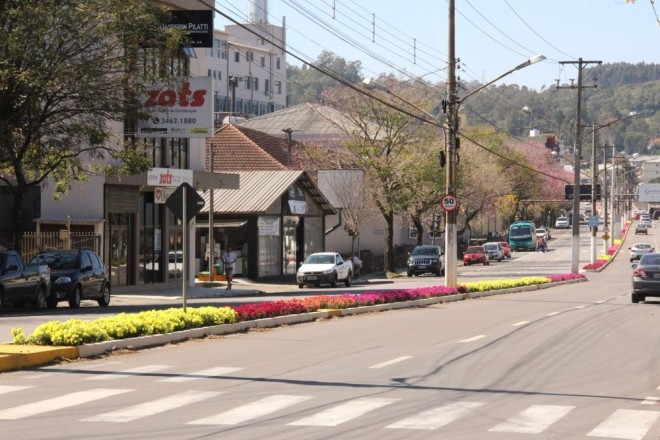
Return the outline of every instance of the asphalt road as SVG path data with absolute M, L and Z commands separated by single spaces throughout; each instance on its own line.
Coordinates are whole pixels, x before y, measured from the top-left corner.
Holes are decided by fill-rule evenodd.
M 71 309 L 66 302 L 61 302 L 55 310 L 33 311 L 29 305 L 3 309 L 0 318 L 0 342 L 12 342 L 12 328 L 22 328 L 26 334 L 31 334 L 38 325 L 53 320 L 65 321 L 69 319 L 91 320 L 120 313 L 131 313 L 152 309 L 183 307 L 182 283 L 172 283 L 166 287 L 145 286 L 141 288 L 117 289 L 113 291 L 110 308 L 100 308 L 95 301 L 83 301 L 79 310 Z M 208 305 L 222 306 L 253 302 L 270 301 L 322 294 L 326 295 L 406 288 L 411 288 L 442 284 L 444 278 L 429 275 L 409 278 L 405 276 L 388 280 L 381 277 L 364 276 L 366 281 L 348 288 L 341 286 L 333 289 L 328 287 L 299 289 L 294 282 L 288 285 L 255 283 L 245 279 L 237 278 L 234 288 L 229 294 L 223 286 L 216 288 L 187 288 L 186 305 L 192 307 Z M 571 230 L 556 230 L 549 244 L 550 251 L 546 253 L 536 252 L 514 252 L 512 258 L 499 262 L 493 261 L 489 266 L 477 265 L 465 266 L 458 264 L 458 283 L 478 280 L 542 275 L 570 272 L 571 245 Z M 589 243 L 588 230 L 583 226 L 581 240 L 581 266 L 589 262 Z M 405 268 L 400 271 L 405 275 Z
M 564 440 L 589 438 L 647 440 L 660 438 L 660 382 L 657 303 L 632 304 L 630 300 L 630 265 L 625 252 L 602 273 L 589 273 L 589 282 L 419 308 L 363 315 L 195 341 L 0 375 L 0 430 L 8 438 L 55 439 L 121 438 L 128 439 L 335 439 L 461 439 L 511 440 L 535 438 Z M 511 267 L 563 264 L 555 260 L 571 250 L 560 245 L 570 236 L 555 238 L 556 251 L 545 254 L 527 254 L 511 261 Z M 639 239 L 633 235 L 627 242 L 656 240 L 655 235 Z

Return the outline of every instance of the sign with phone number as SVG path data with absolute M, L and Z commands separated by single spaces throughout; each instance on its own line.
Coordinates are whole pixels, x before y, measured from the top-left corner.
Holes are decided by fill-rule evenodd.
M 167 137 L 190 138 L 202 138 L 211 137 L 213 132 L 212 86 L 210 77 L 189 77 L 179 83 L 169 84 L 157 83 L 147 89 L 142 98 L 142 105 L 148 117 L 138 122 L 138 134 L 147 137 L 163 138 Z

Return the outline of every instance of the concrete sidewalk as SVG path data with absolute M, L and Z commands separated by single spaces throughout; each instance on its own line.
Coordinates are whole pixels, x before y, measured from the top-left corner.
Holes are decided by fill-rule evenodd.
M 246 278 L 238 277 L 233 280 L 232 290 L 226 290 L 226 281 L 210 282 L 196 282 L 194 286 L 186 286 L 186 296 L 190 299 L 219 298 L 224 297 L 259 296 L 295 291 L 299 289 L 295 281 L 287 282 L 256 282 Z M 171 298 L 183 297 L 183 284 L 181 280 L 168 283 L 149 284 L 120 287 L 113 287 L 112 296 L 125 296 L 140 297 L 163 296 Z M 394 281 L 385 277 L 385 273 L 379 274 L 369 274 L 351 281 L 351 285 L 357 286 L 390 283 Z M 342 288 L 343 283 L 337 285 Z M 299 291 L 304 292 L 304 288 Z

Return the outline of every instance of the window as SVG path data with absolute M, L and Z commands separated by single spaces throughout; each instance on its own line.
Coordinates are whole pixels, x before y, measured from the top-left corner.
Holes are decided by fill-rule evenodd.
M 254 90 L 257 91 L 259 90 L 259 78 L 255 78 L 257 77 L 253 78 L 254 82 Z
M 234 57 L 234 61 L 236 62 L 240 62 L 240 52 L 236 51 L 238 52 L 235 52 Z
M 275 83 L 275 87 L 277 94 L 281 94 L 282 92 L 282 85 L 281 81 L 276 81 Z
M 246 77 L 245 80 L 246 89 L 250 90 L 252 86 L 252 78 L 250 77 Z
M 260 59 L 260 63 L 261 67 L 265 67 L 265 57 L 262 56 Z
M 254 56 L 253 52 L 248 51 L 247 53 L 246 51 L 246 61 L 251 62 L 254 60 Z
M 276 69 L 279 70 L 280 68 L 280 59 L 278 56 L 276 59 Z
M 221 59 L 227 59 L 227 52 L 228 51 L 225 50 L 221 51 Z
M 217 79 L 217 73 L 214 69 L 213 74 L 213 78 L 216 79 Z
M 270 88 L 270 84 L 269 79 L 265 79 L 264 84 L 264 91 L 267 95 L 268 93 Z
M 212 70 L 210 69 L 208 69 L 208 76 L 211 77 L 212 75 Z

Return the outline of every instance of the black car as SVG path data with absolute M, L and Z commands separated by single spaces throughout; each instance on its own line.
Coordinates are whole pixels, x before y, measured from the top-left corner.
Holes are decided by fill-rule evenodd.
M 639 263 L 633 264 L 632 267 L 633 271 L 632 276 L 632 290 L 631 299 L 633 303 L 637 303 L 641 301 L 645 301 L 647 296 L 660 297 L 660 253 L 647 253 L 641 256 Z
M 56 250 L 39 252 L 30 263 L 37 264 L 45 264 L 49 266 L 51 271 L 51 292 L 45 302 L 50 309 L 56 307 L 59 301 L 68 301 L 70 307 L 75 308 L 80 307 L 81 300 L 96 300 L 101 307 L 109 306 L 110 300 L 110 281 L 105 267 L 100 257 L 90 249 L 83 248 L 75 250 Z
M 432 273 L 438 276 L 443 276 L 445 272 L 444 263 L 444 259 L 441 247 L 434 245 L 421 245 L 415 247 L 410 254 L 407 263 L 407 276 L 410 277 L 426 273 Z

